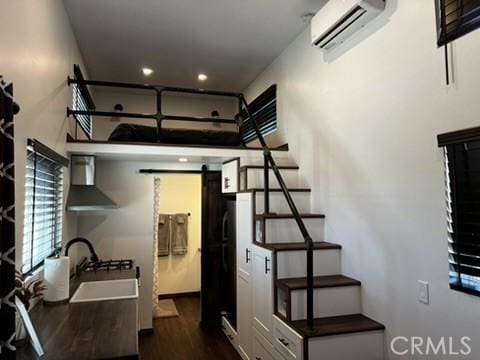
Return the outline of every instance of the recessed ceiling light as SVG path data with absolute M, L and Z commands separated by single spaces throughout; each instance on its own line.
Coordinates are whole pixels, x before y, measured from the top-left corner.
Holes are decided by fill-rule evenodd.
M 145 67 L 141 69 L 143 70 L 142 71 L 145 76 L 150 76 L 153 72 L 154 71 L 150 68 Z
M 198 75 L 198 80 L 201 81 L 206 81 L 208 78 L 209 77 L 205 74 L 202 73 Z
M 179 158 L 178 161 L 181 162 L 188 162 L 188 160 L 189 159 L 185 158 L 181 157 L 183 158 Z

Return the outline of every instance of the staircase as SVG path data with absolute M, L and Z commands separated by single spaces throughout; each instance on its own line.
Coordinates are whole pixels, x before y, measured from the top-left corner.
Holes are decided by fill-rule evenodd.
M 233 159 L 234 163 L 227 162 L 225 174 L 235 173 L 235 179 L 224 176 L 225 188 L 229 188 L 230 183 L 238 185 L 237 202 L 237 330 L 232 329 L 226 334 L 243 359 L 266 360 L 384 360 L 384 325 L 362 314 L 361 282 L 341 273 L 342 246 L 326 241 L 324 225 L 327 215 L 311 213 L 311 190 L 299 175 L 299 167 L 282 157 L 278 165 L 262 135 L 245 99 L 240 93 L 239 99 L 263 149 L 263 163 L 249 159 Z
M 341 246 L 324 240 L 324 224 L 327 218 L 324 214 L 315 214 L 310 211 L 310 198 L 311 190 L 301 182 L 298 167 L 290 165 L 278 167 L 308 233 L 312 236 L 313 274 L 313 320 L 309 325 L 307 304 L 308 290 L 308 275 L 306 265 L 308 246 L 297 225 L 295 217 L 290 210 L 289 205 L 277 182 L 270 178 L 267 183 L 273 188 L 265 189 L 264 166 L 240 166 L 240 191 L 251 193 L 255 211 L 254 218 L 255 235 L 253 244 L 270 252 L 272 257 L 273 305 L 273 331 L 265 336 L 265 324 L 255 326 L 260 321 L 254 321 L 253 326 L 255 330 L 254 337 L 263 337 L 259 343 L 272 343 L 275 351 L 270 354 L 272 359 L 300 359 L 377 360 L 384 359 L 384 326 L 376 321 L 362 314 L 361 282 L 341 274 Z M 254 344 L 253 359 L 265 360 L 270 358 L 266 352 L 259 356 Z M 269 201 L 265 203 L 265 193 L 268 193 Z M 251 272 L 255 278 L 255 265 Z M 258 291 L 253 283 L 253 292 Z M 269 211 L 265 212 L 266 205 Z

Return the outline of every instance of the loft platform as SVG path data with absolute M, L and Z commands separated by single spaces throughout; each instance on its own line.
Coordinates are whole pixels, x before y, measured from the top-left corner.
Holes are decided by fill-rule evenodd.
M 178 145 L 155 143 L 125 143 L 105 141 L 70 140 L 66 143 L 66 151 L 70 154 L 85 154 L 94 155 L 101 159 L 112 160 L 155 161 L 173 161 L 177 162 L 179 157 L 186 157 L 189 162 L 196 163 L 220 164 L 233 158 L 241 158 L 250 160 L 253 162 L 263 159 L 263 149 L 255 147 L 234 147 L 222 146 L 188 145 Z M 271 150 L 272 154 L 276 159 L 283 160 L 289 160 L 288 145 L 285 145 L 280 148 Z
M 123 122 L 119 123 L 108 137 L 108 141 L 131 143 L 147 143 L 156 144 L 161 143 L 168 146 L 172 144 L 197 144 L 203 147 L 213 145 L 220 147 L 244 147 L 258 137 L 254 128 L 258 127 L 263 135 L 270 134 L 276 130 L 276 85 L 272 85 L 249 104 L 242 93 L 202 89 L 192 89 L 160 85 L 139 84 L 85 79 L 78 65 L 74 65 L 74 78 L 68 77 L 67 82 L 73 91 L 73 108 L 66 107 L 66 115 L 75 119 L 75 131 L 72 135 L 75 140 L 81 139 L 80 130 L 92 144 L 97 140 L 93 136 L 94 130 L 93 117 L 114 117 L 120 119 L 139 119 L 145 121 L 133 123 Z M 174 115 L 164 113 L 163 93 L 173 93 L 197 95 L 203 97 L 208 96 L 232 98 L 237 113 L 230 118 L 221 118 L 216 110 L 211 112 L 211 117 Z M 115 112 L 98 110 L 89 89 L 91 87 L 106 87 L 116 89 L 125 89 L 142 90 L 155 94 L 156 106 L 156 113 L 142 113 L 124 112 L 120 102 L 115 108 Z M 217 128 L 204 127 L 196 128 L 183 123 L 209 123 L 218 128 L 224 123 L 230 126 L 221 129 Z M 161 126 L 165 120 L 175 122 L 178 126 L 170 127 Z

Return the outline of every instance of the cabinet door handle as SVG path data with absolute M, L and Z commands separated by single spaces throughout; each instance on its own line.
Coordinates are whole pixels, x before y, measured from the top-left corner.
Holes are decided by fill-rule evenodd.
M 227 177 L 225 177 L 224 180 L 224 185 L 225 189 L 226 189 L 230 188 L 229 181 L 231 180 Z
M 246 249 L 246 263 L 249 263 L 250 259 L 249 255 L 250 253 L 250 251 L 247 247 Z
M 265 274 L 268 274 L 270 271 L 269 267 L 268 269 L 268 264 L 270 261 L 271 260 L 267 257 L 265 257 Z
M 290 346 L 289 345 L 289 344 L 286 340 L 282 338 L 278 338 L 278 341 L 283 345 L 286 347 Z

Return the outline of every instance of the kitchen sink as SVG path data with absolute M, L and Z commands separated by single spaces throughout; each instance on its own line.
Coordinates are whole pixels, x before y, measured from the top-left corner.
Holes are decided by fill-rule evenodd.
M 137 279 L 121 279 L 117 280 L 82 282 L 70 300 L 70 303 L 119 300 L 134 299 L 138 299 L 138 283 Z

